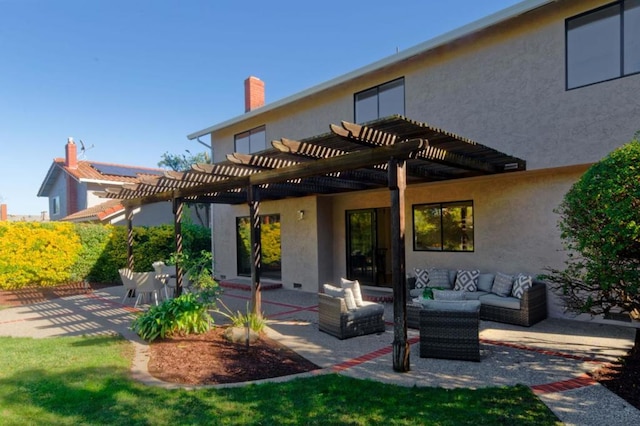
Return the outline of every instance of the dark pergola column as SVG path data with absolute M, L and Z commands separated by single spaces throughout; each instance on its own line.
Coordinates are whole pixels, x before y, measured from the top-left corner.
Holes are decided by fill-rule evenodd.
M 183 212 L 184 204 L 182 198 L 177 198 L 173 200 L 174 227 L 175 243 L 176 257 L 178 261 L 176 263 L 176 282 L 175 297 L 180 296 L 182 292 L 183 280 L 183 267 L 181 257 L 182 259 L 183 247 L 183 238 L 181 225 L 183 217 Z
M 260 196 L 258 186 L 252 184 L 248 189 L 247 193 L 250 215 L 251 230 L 250 233 L 251 255 L 251 277 L 252 281 L 251 292 L 251 312 L 259 318 L 261 315 L 261 285 L 260 281 L 261 271 L 261 231 L 260 206 Z
M 127 224 L 127 268 L 133 271 L 134 269 L 133 244 L 133 208 L 129 207 L 125 207 L 125 216 Z
M 404 372 L 410 371 L 410 348 L 407 338 L 406 307 L 405 246 L 405 200 L 406 178 L 406 162 L 391 158 L 388 162 L 388 175 L 391 200 L 391 238 L 392 260 L 392 274 L 394 325 L 393 356 L 393 371 Z

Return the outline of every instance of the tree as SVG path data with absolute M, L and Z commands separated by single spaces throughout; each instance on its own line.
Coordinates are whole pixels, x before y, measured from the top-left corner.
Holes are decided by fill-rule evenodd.
M 192 165 L 198 163 L 210 163 L 210 155 L 206 152 L 193 154 L 188 150 L 184 150 L 189 155 L 181 154 L 170 154 L 166 152 L 162 155 L 162 159 L 158 162 L 158 166 L 170 169 L 174 171 L 182 172 L 190 170 Z M 209 226 L 210 210 L 208 204 L 187 204 L 195 209 L 194 211 L 198 220 L 201 225 L 207 227 Z
M 551 273 L 545 277 L 560 289 L 569 309 L 576 312 L 607 316 L 611 313 L 627 314 L 636 320 L 640 318 L 640 143 L 637 133 L 632 141 L 612 152 L 599 162 L 591 166 L 579 181 L 575 183 L 565 196 L 557 211 L 560 215 L 559 227 L 568 253 L 565 270 L 548 269 Z M 636 343 L 632 355 L 640 357 L 640 333 L 636 330 Z

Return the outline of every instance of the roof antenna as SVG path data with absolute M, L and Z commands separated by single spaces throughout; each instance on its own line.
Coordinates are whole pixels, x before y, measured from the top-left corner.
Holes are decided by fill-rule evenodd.
M 93 143 L 90 147 L 86 148 L 85 145 L 81 139 L 79 141 L 81 147 L 80 150 L 80 156 L 78 156 L 82 159 L 85 159 L 86 155 L 86 151 L 90 150 L 90 149 L 94 148 L 94 147 Z

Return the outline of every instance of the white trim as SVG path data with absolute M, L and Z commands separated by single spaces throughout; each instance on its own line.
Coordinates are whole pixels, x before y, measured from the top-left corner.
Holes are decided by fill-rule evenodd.
M 389 66 L 403 61 L 449 43 L 460 38 L 467 36 L 516 17 L 559 0 L 526 0 L 509 7 L 427 41 L 368 65 L 285 98 L 199 131 L 187 135 L 188 140 L 192 140 L 256 116 L 311 96 L 328 89 Z
M 121 186 L 125 184 L 134 183 L 136 182 L 132 182 L 112 181 L 96 179 L 89 179 L 81 178 L 80 177 L 79 182 L 84 183 L 93 183 L 107 185 L 116 185 Z

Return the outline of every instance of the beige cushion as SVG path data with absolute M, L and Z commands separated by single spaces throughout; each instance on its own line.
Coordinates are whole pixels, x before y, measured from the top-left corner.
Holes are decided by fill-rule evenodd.
M 357 309 L 357 307 L 356 302 L 351 289 L 349 288 L 345 288 L 344 291 L 344 298 L 346 306 L 348 310 L 353 310 Z
M 360 285 L 358 280 L 348 280 L 344 278 L 341 278 L 341 287 L 344 289 L 349 289 L 352 291 L 355 302 L 357 306 L 363 306 L 363 300 Z

